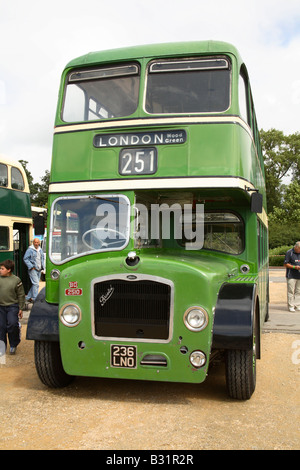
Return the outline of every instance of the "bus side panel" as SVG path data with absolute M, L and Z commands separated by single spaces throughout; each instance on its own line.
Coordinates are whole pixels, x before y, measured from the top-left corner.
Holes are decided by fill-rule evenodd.
M 30 197 L 29 193 L 25 193 L 21 191 L 11 191 L 11 205 L 13 212 L 14 216 L 24 217 L 28 217 L 29 213 L 31 218 L 31 212 Z
M 11 213 L 11 203 L 10 190 L 6 188 L 2 188 L 0 187 L 0 204 L 1 215 L 10 215 Z
M 216 307 L 213 332 L 213 349 L 238 349 L 247 350 L 252 349 L 253 343 L 253 327 L 254 309 L 256 290 L 255 284 L 234 284 L 226 283 L 221 287 Z
M 59 333 L 58 310 L 58 306 L 55 304 L 50 304 L 45 301 L 45 287 L 40 292 L 32 308 L 28 322 L 26 339 L 29 340 L 52 341 L 59 341 Z

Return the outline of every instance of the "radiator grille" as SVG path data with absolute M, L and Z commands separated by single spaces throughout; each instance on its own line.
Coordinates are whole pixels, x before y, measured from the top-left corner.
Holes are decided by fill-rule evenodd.
M 128 281 L 119 279 L 115 279 L 94 284 L 94 310 L 95 332 L 96 336 L 103 337 L 113 337 L 168 340 L 169 335 L 171 295 L 171 287 L 166 284 L 149 280 Z

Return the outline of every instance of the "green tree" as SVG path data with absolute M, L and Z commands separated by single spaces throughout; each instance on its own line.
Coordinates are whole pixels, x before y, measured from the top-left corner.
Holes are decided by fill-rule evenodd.
M 47 169 L 44 176 L 41 179 L 42 183 L 35 183 L 34 186 L 35 194 L 33 200 L 34 205 L 38 207 L 47 207 L 48 196 L 48 192 L 50 177 L 50 173 Z
M 284 245 L 293 246 L 294 242 L 300 239 L 300 186 L 298 183 L 300 175 L 300 133 L 295 133 L 290 135 L 286 135 L 281 131 L 274 129 L 267 131 L 261 130 L 260 133 L 265 165 L 269 227 L 269 244 L 270 248 L 275 248 Z
M 30 193 L 31 205 L 39 207 L 47 207 L 48 193 L 49 184 L 50 178 L 50 172 L 46 169 L 45 174 L 41 179 L 42 183 L 34 183 L 33 178 L 31 173 L 27 167 L 28 161 L 23 160 L 19 160 L 23 167 L 25 171 L 28 181 Z
M 261 130 L 260 133 L 265 165 L 266 180 L 268 207 L 268 213 L 272 212 L 277 207 L 281 207 L 284 194 L 283 178 L 288 176 L 292 179 L 298 178 L 300 174 L 300 134 L 298 133 L 286 135 L 281 131 L 274 129 L 267 131 Z
M 300 186 L 297 181 L 292 181 L 290 184 L 285 186 L 283 190 L 281 207 L 274 207 L 272 212 L 269 215 L 269 244 L 270 248 L 275 248 L 282 245 L 288 245 L 292 246 L 296 241 L 300 240 Z

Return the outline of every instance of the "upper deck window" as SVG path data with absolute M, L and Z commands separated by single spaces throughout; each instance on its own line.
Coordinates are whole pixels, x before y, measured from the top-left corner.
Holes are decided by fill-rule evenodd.
M 135 63 L 121 66 L 81 70 L 72 71 L 68 76 L 62 115 L 62 119 L 66 122 L 91 121 L 108 119 L 118 117 L 128 116 L 135 112 L 138 104 L 139 84 L 139 67 Z
M 24 190 L 25 186 L 24 181 L 22 174 L 18 168 L 12 167 L 11 170 L 11 184 L 13 189 Z
M 166 114 L 222 112 L 229 108 L 230 100 L 230 64 L 228 58 L 209 58 L 171 61 L 156 61 L 151 63 L 148 68 L 148 73 L 145 108 L 146 112 L 153 114 Z

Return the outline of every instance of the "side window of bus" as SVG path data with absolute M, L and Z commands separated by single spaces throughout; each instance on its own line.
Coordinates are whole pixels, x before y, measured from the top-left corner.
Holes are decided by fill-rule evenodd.
M 240 114 L 244 121 L 248 123 L 250 126 L 249 118 L 248 99 L 247 82 L 245 76 L 241 72 L 239 79 L 239 102 Z
M 7 187 L 8 185 L 8 170 L 6 165 L 4 164 L 0 164 L 0 186 Z
M 260 267 L 264 264 L 268 262 L 268 250 L 267 245 L 268 243 L 267 230 L 265 226 L 262 222 L 258 220 L 257 223 L 257 227 L 258 247 L 258 266 Z
M 11 170 L 11 181 L 12 187 L 13 189 L 24 190 L 25 186 L 23 177 L 19 169 L 12 167 Z
M 222 252 L 230 254 L 240 254 L 244 249 L 244 225 L 242 219 L 237 214 L 226 211 L 214 211 L 210 212 L 205 212 L 204 217 L 204 238 L 203 249 L 204 249 Z M 192 227 L 194 233 L 196 229 L 195 224 L 195 215 L 194 213 Z M 187 242 L 183 236 L 182 240 L 180 241 L 180 245 L 185 246 Z
M 255 111 L 250 85 L 247 77 L 247 73 L 245 68 L 243 65 L 240 72 L 239 83 L 239 101 L 240 115 L 249 125 L 251 127 L 254 140 L 257 151 L 262 164 L 263 166 L 263 161 L 261 153 L 261 145 Z
M 213 212 L 205 214 L 204 235 L 204 243 L 203 248 L 232 254 L 240 254 L 244 248 L 244 224 L 237 214 L 229 212 Z
M 0 226 L 0 251 L 9 249 L 9 231 L 8 227 L 6 227 Z

